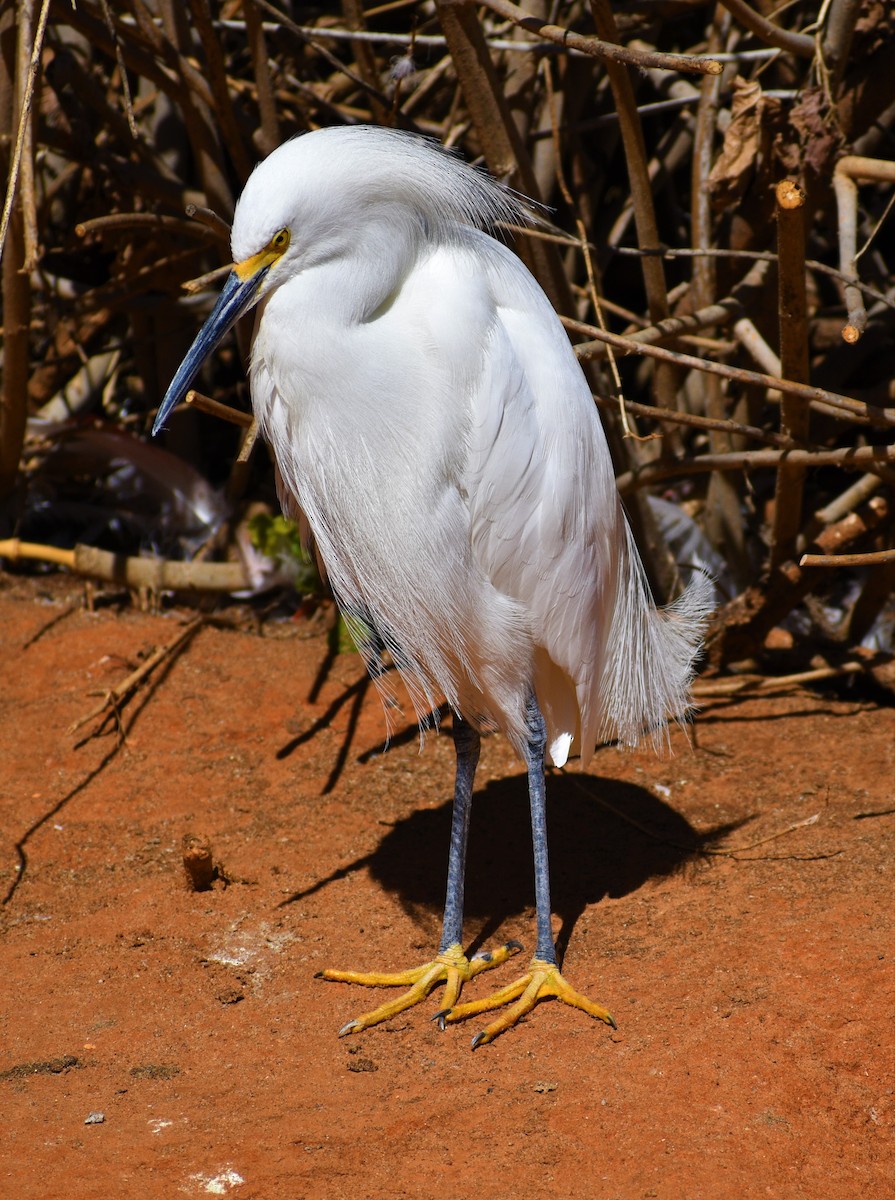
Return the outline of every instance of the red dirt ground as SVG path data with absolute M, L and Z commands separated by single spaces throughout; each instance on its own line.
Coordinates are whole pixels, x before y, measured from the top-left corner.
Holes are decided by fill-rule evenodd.
M 493 1044 L 470 1052 L 471 1025 L 436 1029 L 437 996 L 385 1026 L 341 1040 L 336 1030 L 383 995 L 313 978 L 323 966 L 395 968 L 424 961 L 437 942 L 448 832 L 452 753 L 449 737 L 428 737 L 424 752 L 403 725 L 383 756 L 383 713 L 353 654 L 338 657 L 319 682 L 326 640 L 297 622 L 243 631 L 208 625 L 121 710 L 125 740 L 68 728 L 180 627 L 185 615 L 84 610 L 76 584 L 0 578 L 2 760 L 0 771 L 0 955 L 0 1195 L 29 1200 L 223 1195 L 250 1198 L 598 1197 L 605 1199 L 895 1197 L 895 1052 L 892 915 L 894 710 L 818 693 L 705 705 L 696 725 L 697 750 L 676 731 L 673 758 L 603 749 L 588 772 L 550 779 L 555 923 L 569 980 L 614 1011 L 618 1032 L 552 1002 Z M 473 818 L 467 937 L 492 946 L 509 938 L 534 943 L 525 781 L 504 740 L 485 743 Z M 185 834 L 207 837 L 229 882 L 190 892 L 180 860 Z M 512 978 L 512 963 L 472 983 L 470 996 Z M 736 857 L 697 851 L 740 846 Z

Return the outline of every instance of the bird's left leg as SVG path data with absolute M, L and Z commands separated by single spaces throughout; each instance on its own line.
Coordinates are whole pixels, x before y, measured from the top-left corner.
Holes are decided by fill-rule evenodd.
M 546 726 L 536 699 L 531 695 L 527 709 L 529 738 L 526 749 L 533 841 L 537 931 L 536 951 L 527 973 L 486 998 L 443 1009 L 437 1016 L 442 1025 L 508 1005 L 504 1013 L 473 1038 L 473 1049 L 492 1040 L 514 1025 L 542 999 L 555 998 L 581 1010 L 615 1028 L 615 1022 L 608 1011 L 571 988 L 560 972 L 552 935 L 548 853 L 546 829 L 546 796 L 544 766 L 546 743 Z
M 518 942 L 509 942 L 493 952 L 485 952 L 468 959 L 462 948 L 462 933 L 466 851 L 474 780 L 480 747 L 480 737 L 477 731 L 459 716 L 454 716 L 453 733 L 456 756 L 456 770 L 446 896 L 441 939 L 436 957 L 421 966 L 397 973 L 367 973 L 327 970 L 320 973 L 320 978 L 369 986 L 391 986 L 408 988 L 400 996 L 349 1022 L 339 1031 L 340 1036 L 359 1031 L 392 1018 L 425 998 L 438 983 L 446 983 L 444 1000 L 448 1008 L 455 1004 L 464 983 L 486 969 L 497 966 L 522 949 Z

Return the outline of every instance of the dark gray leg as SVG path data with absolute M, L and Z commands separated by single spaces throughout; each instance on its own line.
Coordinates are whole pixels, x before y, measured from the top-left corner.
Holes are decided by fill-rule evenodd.
M 537 959 L 553 964 L 557 962 L 551 927 L 551 909 L 546 819 L 546 794 L 544 764 L 546 745 L 546 728 L 544 719 L 534 695 L 529 698 L 527 709 L 529 737 L 526 749 L 532 828 L 536 906 L 537 940 L 535 955 Z
M 456 713 L 453 722 L 453 736 L 456 755 L 456 771 L 445 907 L 439 953 L 445 952 L 449 947 L 462 944 L 466 851 L 474 780 L 480 749 L 480 734 Z

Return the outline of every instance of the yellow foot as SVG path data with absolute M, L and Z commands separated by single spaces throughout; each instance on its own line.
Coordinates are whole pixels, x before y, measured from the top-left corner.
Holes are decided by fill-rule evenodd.
M 444 1008 L 435 1016 L 442 1028 L 449 1022 L 453 1022 L 509 1004 L 508 1010 L 472 1039 L 472 1048 L 488 1043 L 514 1025 L 542 999 L 556 998 L 616 1028 L 615 1021 L 608 1011 L 574 990 L 565 980 L 556 964 L 534 958 L 528 972 L 512 983 L 482 999 Z
M 357 1032 L 392 1018 L 425 998 L 437 984 L 444 982 L 446 1008 L 451 1009 L 459 997 L 463 984 L 485 970 L 498 966 L 522 949 L 521 943 L 510 941 L 495 951 L 481 953 L 468 960 L 459 944 L 455 944 L 437 955 L 435 959 L 419 967 L 396 973 L 364 973 L 332 970 L 328 969 L 318 973 L 318 978 L 367 986 L 408 987 L 402 995 L 349 1022 L 339 1030 L 339 1036 Z

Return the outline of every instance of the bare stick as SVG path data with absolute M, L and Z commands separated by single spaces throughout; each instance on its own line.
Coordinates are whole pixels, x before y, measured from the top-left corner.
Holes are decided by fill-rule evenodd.
M 181 282 L 181 288 L 190 295 L 197 294 L 212 285 L 223 281 L 233 270 L 232 264 L 227 264 L 195 278 Z
M 848 61 L 855 24 L 861 8 L 862 0 L 832 0 L 828 8 L 821 45 L 821 55 L 829 94 L 835 99 Z
M 742 317 L 733 324 L 733 332 L 737 341 L 750 355 L 757 364 L 767 374 L 774 377 L 780 377 L 783 373 L 780 358 L 771 348 L 754 324 L 750 318 Z
M 701 82 L 696 119 L 691 170 L 691 236 L 693 248 L 698 250 L 710 247 L 712 239 L 712 214 L 709 178 L 712 164 L 716 125 L 721 85 L 720 78 L 707 76 Z M 698 256 L 693 264 L 692 283 L 694 290 L 694 305 L 703 308 L 713 303 L 716 297 L 714 260 L 709 256 Z M 711 33 L 710 48 L 720 48 L 721 33 L 717 21 Z
M 838 160 L 834 171 L 833 182 L 837 203 L 840 261 L 840 270 L 846 282 L 845 297 L 848 314 L 847 323 L 842 332 L 843 339 L 849 343 L 856 343 L 866 328 L 867 316 L 857 272 L 857 180 L 870 180 L 884 182 L 895 182 L 895 162 L 886 161 L 851 155 Z
M 119 72 L 119 78 L 125 109 L 128 129 L 132 139 L 137 142 L 139 138 L 128 76 L 120 41 L 116 32 L 107 0 L 99 0 L 106 26 L 114 43 L 116 64 Z
M 75 226 L 75 232 L 78 237 L 83 238 L 91 234 L 99 234 L 140 229 L 145 231 L 162 230 L 189 234 L 194 237 L 205 235 L 193 223 L 178 217 L 146 212 L 125 212 L 105 215 L 80 222 Z
M 261 122 L 260 136 L 263 150 L 266 154 L 272 152 L 280 142 L 280 136 L 276 105 L 273 94 L 271 67 L 268 58 L 266 41 L 262 22 L 259 14 L 252 0 L 243 0 L 242 8 L 246 24 L 246 32 L 252 58 L 258 105 Z
M 659 254 L 666 258 L 695 257 L 705 256 L 734 259 L 739 258 L 762 262 L 777 262 L 777 256 L 775 252 L 713 248 L 704 248 L 700 249 L 663 247 L 659 250 L 643 250 L 637 247 L 623 246 L 615 246 L 613 252 L 620 255 L 637 256 L 644 254 Z M 847 284 L 852 282 L 848 276 L 840 270 L 817 260 L 807 259 L 805 265 L 809 270 L 823 274 Z M 856 281 L 854 285 L 862 292 L 889 308 L 895 308 L 895 300 L 866 283 Z
M 630 76 L 627 65 L 608 58 L 605 67 L 616 105 L 628 174 L 638 245 L 645 249 L 658 247 L 660 241 L 647 162 L 646 148 Z M 670 316 L 664 270 L 660 259 L 648 256 L 641 261 L 650 319 L 654 324 Z M 617 31 L 608 0 L 591 0 L 591 10 L 595 27 L 602 36 L 615 36 Z M 667 406 L 671 398 L 666 387 L 659 401 Z M 656 272 L 655 264 L 662 268 Z
M 26 428 L 28 383 L 30 370 L 29 337 L 32 298 L 30 276 L 23 270 L 26 254 L 23 212 L 15 192 L 16 171 L 12 170 L 7 197 L 8 209 L 4 210 L 4 235 L 9 231 L 9 245 L 2 261 L 3 341 L 3 369 L 0 384 L 0 501 L 5 500 L 15 488 Z M 11 136 L 17 124 L 21 130 L 20 106 L 21 88 L 15 72 L 21 64 L 21 55 L 14 56 L 14 66 L 4 52 L 0 57 L 0 74 L 3 92 L 10 100 L 8 112 L 11 127 L 3 132 Z M 0 15 L 0 35 L 6 43 L 16 36 L 15 13 L 11 7 Z
M 665 341 L 680 339 L 686 341 L 686 335 L 717 325 L 725 326 L 744 317 L 745 307 L 751 293 L 758 290 L 762 284 L 769 265 L 768 261 L 760 260 L 732 290 L 731 295 L 715 303 L 710 303 L 692 313 L 672 316 L 626 335 L 631 341 L 643 344 L 660 344 Z M 603 298 L 602 303 L 605 308 L 634 323 L 643 323 L 637 315 Z M 578 332 L 587 333 L 589 328 L 568 318 L 560 317 L 566 327 Z M 588 357 L 599 357 L 603 350 L 595 345 Z
M 768 20 L 753 9 L 743 0 L 720 0 L 721 4 L 727 9 L 736 20 L 766 44 L 777 47 L 799 57 L 809 59 L 814 57 L 816 48 L 815 39 L 810 35 L 788 31 Z
M 845 298 L 847 310 L 847 322 L 842 331 L 842 338 L 849 343 L 854 343 L 860 338 L 867 324 L 867 315 L 862 293 L 857 284 L 857 186 L 854 179 L 837 167 L 832 176 L 837 205 L 840 270 L 849 280 L 845 286 Z
M 466 105 L 482 147 L 484 157 L 492 174 L 511 183 L 537 202 L 541 199 L 540 187 L 526 146 L 515 123 L 489 52 L 478 17 L 471 6 L 446 0 L 436 0 L 436 8 Z M 564 312 L 573 311 L 574 300 L 562 259 L 555 245 L 541 241 L 532 241 L 526 245 L 523 256 L 557 311 Z
M 895 562 L 895 548 L 876 552 L 835 555 L 811 554 L 803 554 L 799 561 L 799 567 L 861 567 L 879 565 Z
M 732 695 L 755 691 L 765 693 L 787 690 L 828 679 L 868 671 L 868 664 L 860 662 L 849 662 L 836 667 L 826 667 L 784 676 L 737 675 L 730 678 L 697 680 L 692 687 L 692 696 L 699 699 Z
M 180 562 L 140 556 L 128 557 L 78 543 L 72 550 L 24 542 L 14 538 L 0 541 L 0 557 L 13 561 L 28 559 L 51 562 L 66 567 L 79 575 L 115 583 L 133 589 L 147 588 L 156 591 L 210 591 L 231 592 L 243 590 L 250 586 L 242 562 Z
M 220 42 L 214 30 L 208 0 L 188 0 L 193 25 L 199 36 L 203 51 L 204 67 L 214 99 L 213 116 L 220 125 L 223 143 L 242 180 L 247 178 L 254 164 L 239 125 L 236 119 Z
M 247 428 L 252 424 L 253 418 L 251 414 L 222 403 L 191 388 L 184 398 L 184 404 L 187 406 L 231 423 Z
M 688 412 L 642 404 L 628 400 L 594 395 L 593 398 L 598 407 L 611 410 L 617 409 L 620 403 L 633 415 L 653 420 L 689 426 L 705 430 L 717 429 L 731 435 L 741 436 L 773 446 L 783 450 L 797 449 L 799 444 L 781 434 L 770 432 L 726 418 L 710 418 Z
M 817 403 L 855 418 L 868 420 L 871 424 L 886 428 L 895 425 L 895 409 L 885 409 L 816 387 L 706 360 L 660 347 L 642 343 L 632 338 L 599 330 L 592 326 L 581 326 L 581 330 L 593 338 L 593 342 L 578 344 L 574 348 L 579 358 L 586 359 L 590 357 L 595 343 L 603 342 L 628 353 L 639 353 L 677 363 L 681 366 L 714 373 L 731 380 L 768 389 L 774 389 L 800 397 L 813 404 Z M 566 322 L 569 327 L 575 328 L 578 323 Z
M 783 464 L 792 464 L 800 467 L 837 466 L 842 468 L 866 471 L 875 468 L 886 469 L 895 464 L 895 446 L 842 447 L 830 450 L 780 450 L 774 449 L 705 454 L 680 459 L 674 462 L 658 462 L 645 465 L 617 476 L 616 483 L 622 495 L 634 489 L 651 485 L 665 479 L 693 473 L 703 473 L 715 470 L 746 470 L 778 468 Z
M 157 0 L 162 26 L 156 32 L 161 38 L 162 53 L 183 81 L 181 103 L 185 129 L 198 169 L 204 192 L 209 204 L 219 211 L 233 213 L 234 201 L 224 162 L 223 148 L 219 128 L 220 121 L 227 122 L 226 115 L 216 114 L 215 94 L 205 77 L 192 63 L 189 56 L 191 35 L 185 8 L 174 0 Z
M 102 702 L 70 726 L 69 733 L 75 733 L 86 724 L 97 717 L 104 716 L 103 720 L 91 736 L 97 735 L 104 726 L 108 716 L 113 715 L 120 728 L 119 708 L 144 680 L 160 663 L 173 654 L 185 644 L 205 621 L 205 615 L 199 614 L 191 619 L 170 642 L 158 649 L 120 684 L 104 693 Z
M 776 187 L 778 259 L 778 304 L 781 375 L 798 383 L 808 384 L 809 373 L 807 307 L 805 280 L 805 250 L 804 213 L 805 193 L 793 181 L 783 180 Z M 774 513 L 771 532 L 770 559 L 773 568 L 793 556 L 796 538 L 802 522 L 802 501 L 804 481 L 804 468 L 786 461 L 777 473 Z M 781 402 L 781 433 L 801 442 L 809 442 L 810 408 L 804 399 L 784 392 Z
M 197 221 L 211 229 L 217 237 L 229 244 L 230 238 L 230 225 L 213 210 L 191 203 L 186 205 L 185 212 L 188 217 Z
M 761 646 L 770 630 L 791 612 L 826 577 L 820 572 L 814 573 L 790 561 L 770 573 L 769 577 L 720 608 L 713 619 L 705 645 L 712 665 L 753 657 Z M 814 546 L 818 552 L 825 554 L 844 552 L 888 521 L 891 515 L 891 503 L 885 496 L 875 496 L 842 520 L 824 530 L 817 538 Z
M 691 188 L 691 241 L 695 249 L 710 248 L 713 240 L 713 211 L 710 179 L 721 90 L 721 77 L 706 76 L 701 79 L 690 174 Z M 723 552 L 736 579 L 748 579 L 749 561 L 746 545 L 744 510 L 741 498 L 742 480 L 722 471 L 712 473 L 707 485 L 704 519 L 705 532 L 712 544 Z M 713 306 L 717 293 L 717 260 L 710 256 L 697 256 L 693 261 L 691 280 L 693 304 L 699 308 Z M 720 378 L 709 374 L 704 381 L 704 410 L 707 417 L 720 421 L 727 417 L 727 395 Z M 710 33 L 709 52 L 722 49 L 729 31 L 730 17 L 718 10 Z M 735 447 L 730 433 L 716 426 L 709 434 L 709 451 L 714 454 L 727 454 Z M 742 316 L 733 326 L 736 335 L 744 320 Z
M 550 24 L 527 12 L 509 0 L 483 0 L 484 6 L 527 31 L 564 47 L 607 60 L 640 68 L 653 67 L 666 70 L 697 74 L 720 74 L 723 68 L 721 64 L 711 59 L 630 49 L 603 41 L 596 37 L 580 35 L 566 29 Z
M 27 43 L 31 41 L 30 58 L 24 68 L 24 77 L 16 79 L 17 102 L 14 107 L 17 117 L 15 141 L 3 210 L 0 216 L 0 260 L 2 260 L 7 234 L 18 183 L 23 154 L 26 144 L 37 73 L 39 68 L 44 36 L 49 12 L 49 0 L 43 0 L 33 38 L 29 38 L 29 27 L 33 13 L 33 0 L 28 0 L 26 19 L 20 18 L 19 28 L 22 35 L 20 39 L 19 67 L 23 66 L 21 60 L 27 57 Z
M 836 523 L 866 501 L 879 489 L 882 481 L 878 475 L 868 473 L 852 483 L 838 496 L 821 508 L 817 509 L 803 531 L 799 546 L 800 550 L 816 538 L 819 533 L 829 525 Z

